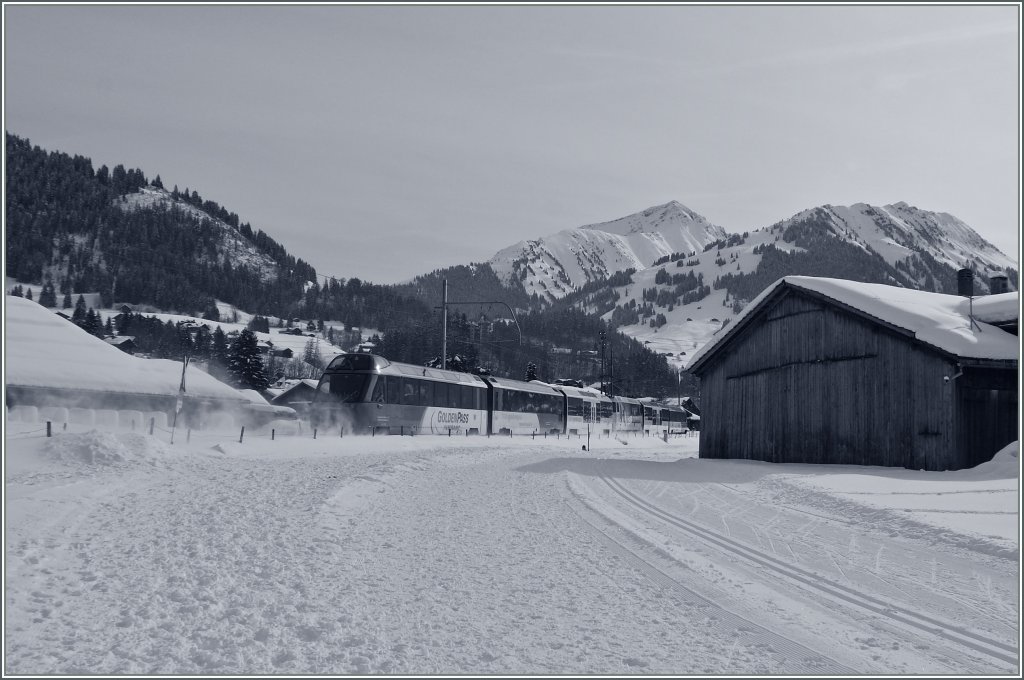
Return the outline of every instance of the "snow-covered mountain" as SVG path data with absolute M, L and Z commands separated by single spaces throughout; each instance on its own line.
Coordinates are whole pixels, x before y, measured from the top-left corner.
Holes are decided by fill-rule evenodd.
M 219 230 L 219 242 L 216 248 L 217 256 L 221 259 L 231 262 L 233 266 L 243 265 L 258 273 L 264 281 L 276 280 L 281 266 L 268 255 L 260 251 L 253 242 L 240 233 L 238 229 L 206 211 L 174 196 L 164 189 L 147 184 L 136 192 L 125 195 L 115 201 L 115 206 L 127 211 L 149 208 L 159 208 L 174 209 L 194 219 L 206 221 Z
M 679 252 L 700 251 L 707 244 L 726 237 L 725 231 L 675 200 L 616 220 L 569 229 L 535 240 L 522 241 L 498 252 L 488 263 L 505 283 L 519 282 L 527 294 L 537 293 L 543 300 L 559 299 L 588 283 L 603 279 L 618 271 L 647 268 L 660 258 Z
M 976 266 L 979 272 L 985 275 L 1008 268 L 1016 269 L 1018 264 L 1000 251 L 961 220 L 950 214 L 925 211 L 902 202 L 878 207 L 860 202 L 848 207 L 827 205 L 801 212 L 786 221 L 787 225 L 806 220 L 818 211 L 823 211 L 833 234 L 871 248 L 889 264 L 895 267 L 898 262 L 921 261 L 924 254 L 955 269 L 959 269 L 969 262 Z
M 805 210 L 776 224 L 740 234 L 728 234 L 675 201 L 614 221 L 568 230 L 538 240 L 519 243 L 498 253 L 490 264 L 506 280 L 550 301 L 560 299 L 612 320 L 623 332 L 647 344 L 679 367 L 762 290 L 784 275 L 811 275 L 881 283 L 939 292 L 956 293 L 956 271 L 967 264 L 976 269 L 976 292 L 987 293 L 989 275 L 1010 273 L 1011 288 L 1016 288 L 1018 264 L 957 218 L 946 213 L 925 211 L 902 202 L 883 206 L 860 203 L 848 207 L 827 205 Z M 587 283 L 630 268 L 637 270 L 629 277 L 618 276 L 608 288 L 591 288 L 584 294 L 570 295 Z

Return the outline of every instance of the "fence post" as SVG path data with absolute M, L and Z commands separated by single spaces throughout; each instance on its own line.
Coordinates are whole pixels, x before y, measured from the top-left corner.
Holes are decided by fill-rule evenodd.
M 448 435 L 450 439 L 451 436 L 451 428 L 448 428 Z
M 371 426 L 371 437 L 375 437 L 376 426 Z
M 272 428 L 272 441 L 275 440 L 275 429 Z
M 317 428 L 314 428 L 313 431 L 313 439 L 315 440 L 317 437 Z
M 245 427 L 246 426 L 242 426 L 241 429 L 239 441 L 240 445 L 243 442 Z
M 401 426 L 400 427 L 400 436 L 404 436 L 404 425 L 403 425 Z
M 48 437 L 52 437 L 52 423 L 51 421 L 47 421 L 46 426 L 46 436 Z
M 155 424 L 155 417 L 151 417 L 150 421 L 149 434 L 153 436 Z
M 343 438 L 344 434 L 344 427 L 342 426 L 340 426 L 339 434 L 340 438 Z
M 190 441 L 191 433 L 191 429 L 188 429 L 187 432 L 187 443 L 191 442 Z
M 65 431 L 67 430 L 68 424 L 66 420 L 63 424 L 63 428 L 61 428 Z M 151 430 L 151 435 L 152 433 L 152 428 Z

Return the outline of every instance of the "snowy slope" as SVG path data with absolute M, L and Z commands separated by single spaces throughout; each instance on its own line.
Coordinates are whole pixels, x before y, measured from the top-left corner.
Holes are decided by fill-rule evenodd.
M 174 199 L 170 192 L 150 185 L 142 188 L 138 192 L 127 195 L 115 202 L 116 206 L 127 211 L 143 208 L 163 207 L 176 209 L 194 218 L 208 221 L 221 231 L 221 240 L 218 250 L 222 258 L 230 262 L 235 267 L 244 265 L 254 271 L 259 272 L 264 280 L 276 279 L 279 266 L 272 258 L 258 251 L 256 247 L 238 231 L 225 222 L 186 202 Z
M 544 299 L 558 299 L 588 283 L 629 268 L 642 269 L 648 267 L 659 258 L 677 252 L 700 251 L 708 243 L 725 236 L 724 230 L 710 223 L 703 217 L 674 201 L 617 220 L 570 229 L 535 240 L 520 242 L 498 252 L 490 261 L 491 268 L 506 282 L 520 282 L 528 294 L 536 293 Z
M 904 202 L 879 207 L 860 202 L 849 207 L 828 205 L 821 207 L 829 216 L 835 234 L 869 247 L 879 254 L 891 265 L 919 253 L 927 253 L 936 260 L 959 270 L 967 260 L 974 262 L 983 276 L 1009 268 L 1017 269 L 1018 264 L 987 241 L 961 220 L 947 213 L 931 212 L 911 206 Z M 799 213 L 788 220 L 783 225 L 802 220 L 816 208 Z
M 182 362 L 160 359 L 142 359 L 127 354 L 35 303 L 18 297 L 6 296 L 5 324 L 6 384 L 14 386 L 42 387 L 152 395 L 177 395 L 182 373 Z M 188 371 L 187 384 L 190 395 L 242 402 L 247 401 L 238 391 L 199 370 Z
M 696 439 L 594 439 L 590 452 L 581 452 L 579 440 L 509 438 L 263 436 L 197 435 L 170 445 L 168 435 L 72 429 L 47 440 L 35 424 L 14 423 L 5 428 L 5 672 L 18 675 L 544 675 L 776 676 L 1015 675 L 1019 635 L 1018 464 L 1015 445 L 974 470 L 931 473 L 873 467 L 790 465 L 696 459 Z

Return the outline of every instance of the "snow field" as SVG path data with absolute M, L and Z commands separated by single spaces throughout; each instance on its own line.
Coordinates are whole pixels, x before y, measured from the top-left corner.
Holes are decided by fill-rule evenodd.
M 48 440 L 35 423 L 9 422 L 6 434 L 7 673 L 338 674 L 542 673 L 743 674 L 964 673 L 1013 671 L 1000 646 L 1015 638 L 1018 591 L 1015 538 L 993 536 L 987 517 L 974 514 L 972 498 L 989 490 L 994 512 L 1015 511 L 1016 464 L 1009 454 L 978 470 L 947 473 L 827 466 L 781 466 L 695 459 L 697 439 L 593 439 L 588 453 L 578 440 L 463 437 L 330 437 L 249 435 L 240 445 L 236 433 L 193 433 L 189 442 L 159 430 L 153 435 L 72 424 Z M 930 525 L 908 512 L 937 483 L 944 516 L 974 517 L 975 525 Z M 949 637 L 918 625 L 922 614 L 944 623 Z M 870 609 L 867 597 L 883 598 L 892 612 Z

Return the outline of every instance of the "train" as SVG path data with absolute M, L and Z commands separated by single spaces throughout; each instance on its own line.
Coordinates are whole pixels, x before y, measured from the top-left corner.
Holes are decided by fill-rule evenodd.
M 610 435 L 620 433 L 663 437 L 694 429 L 693 416 L 683 407 L 657 404 L 652 400 L 606 395 L 596 389 L 477 375 L 390 361 L 383 357 L 366 353 L 339 354 L 327 365 L 320 379 L 309 411 L 312 426 L 355 434 L 539 435 Z

